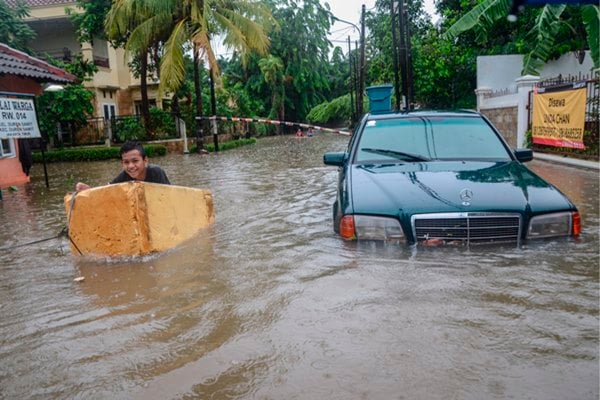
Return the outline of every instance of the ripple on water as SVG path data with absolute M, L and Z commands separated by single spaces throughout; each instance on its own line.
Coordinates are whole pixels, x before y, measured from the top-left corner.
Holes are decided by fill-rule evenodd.
M 174 184 L 211 189 L 215 201 L 216 225 L 178 249 L 150 257 L 117 259 L 90 259 L 73 257 L 64 238 L 0 253 L 0 387 L 5 398 L 109 398 L 113 399 L 234 398 L 358 399 L 363 398 L 529 398 L 533 399 L 598 398 L 598 282 L 598 174 L 533 162 L 534 171 L 545 174 L 573 199 L 582 212 L 584 231 L 579 240 L 554 240 L 527 243 L 520 246 L 429 247 L 344 242 L 333 233 L 330 217 L 337 176 L 336 169 L 321 165 L 324 151 L 344 151 L 348 139 L 326 134 L 306 141 L 284 136 L 262 139 L 255 145 L 207 156 L 171 155 L 151 160 L 163 166 Z M 119 164 L 111 162 L 49 165 L 50 189 L 46 189 L 38 167 L 34 167 L 31 185 L 5 195 L 0 205 L 0 247 L 48 237 L 61 230 L 65 219 L 62 198 L 77 179 L 100 185 L 119 170 Z M 86 277 L 82 283 L 72 281 L 77 276 Z

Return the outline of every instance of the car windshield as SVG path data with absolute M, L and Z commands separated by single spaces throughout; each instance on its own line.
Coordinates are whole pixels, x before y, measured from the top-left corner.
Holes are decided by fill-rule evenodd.
M 424 162 L 434 160 L 483 160 L 506 161 L 511 159 L 505 147 L 492 129 L 482 118 L 464 117 L 415 117 L 366 121 L 366 125 L 357 145 L 355 162 Z

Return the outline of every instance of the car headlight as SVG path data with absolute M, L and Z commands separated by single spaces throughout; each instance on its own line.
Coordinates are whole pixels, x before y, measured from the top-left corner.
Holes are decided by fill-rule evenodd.
M 405 237 L 401 225 L 397 219 L 384 217 L 360 215 L 347 215 L 342 218 L 340 225 L 340 233 L 343 238 L 348 239 L 371 240 L 383 240 L 383 241 L 404 239 Z
M 579 212 L 561 212 L 560 213 L 556 213 L 541 215 L 534 217 L 530 220 L 527 236 L 528 239 L 542 238 L 558 236 L 577 235 L 579 234 L 581 229 Z

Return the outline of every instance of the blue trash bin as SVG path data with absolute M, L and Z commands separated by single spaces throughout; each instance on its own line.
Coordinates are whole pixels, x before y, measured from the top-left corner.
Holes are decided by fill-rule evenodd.
M 369 99 L 370 108 L 370 112 L 375 114 L 380 113 L 387 113 L 392 111 L 391 106 L 391 98 L 392 90 L 393 86 L 389 84 L 383 84 L 385 85 L 371 86 L 366 88 L 367 95 Z

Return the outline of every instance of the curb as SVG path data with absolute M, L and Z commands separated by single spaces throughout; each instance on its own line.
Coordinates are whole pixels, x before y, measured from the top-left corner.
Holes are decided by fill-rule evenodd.
M 595 161 L 584 160 L 566 157 L 534 152 L 534 160 L 540 160 L 547 161 L 564 164 L 577 167 L 589 169 L 600 170 L 600 163 Z

